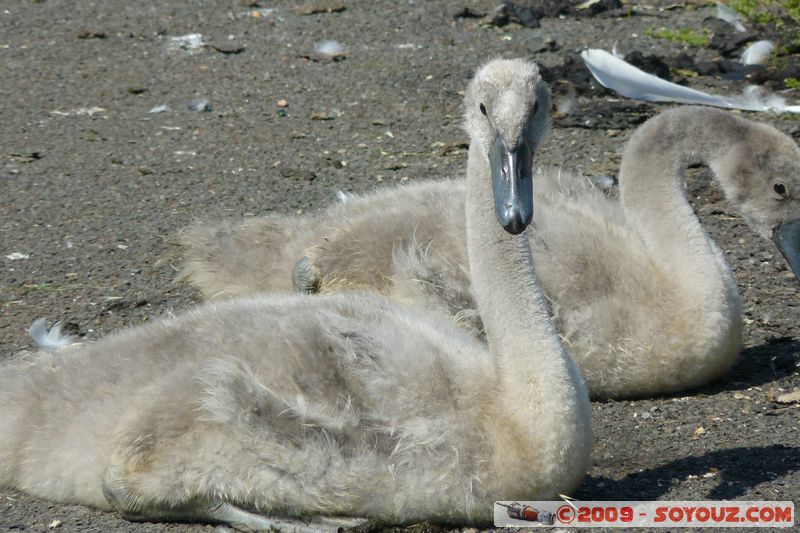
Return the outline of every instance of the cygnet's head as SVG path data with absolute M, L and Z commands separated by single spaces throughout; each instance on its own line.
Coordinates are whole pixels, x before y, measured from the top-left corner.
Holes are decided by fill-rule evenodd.
M 773 239 L 791 266 L 796 275 L 800 278 L 800 149 L 793 139 L 768 124 L 746 121 L 748 127 L 743 129 L 741 141 L 735 144 L 721 157 L 711 163 L 712 168 L 725 188 L 728 195 L 744 216 L 748 224 L 763 237 Z
M 521 233 L 533 219 L 532 167 L 533 158 L 539 144 L 549 130 L 549 89 L 542 79 L 535 63 L 521 59 L 495 59 L 482 66 L 468 85 L 465 98 L 465 125 L 472 141 L 489 160 L 491 171 L 496 213 L 499 223 L 511 234 Z

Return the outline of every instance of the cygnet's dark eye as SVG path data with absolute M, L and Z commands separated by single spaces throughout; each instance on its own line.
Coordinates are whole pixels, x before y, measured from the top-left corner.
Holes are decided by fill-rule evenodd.
M 486 108 L 483 103 L 479 103 L 479 108 L 481 112 L 484 116 L 487 116 L 487 112 Z
M 539 107 L 539 101 L 535 102 L 533 108 L 533 112 L 534 114 L 538 111 Z
M 786 196 L 786 188 L 784 184 L 782 183 L 775 183 L 773 187 L 774 191 L 778 194 L 783 197 Z

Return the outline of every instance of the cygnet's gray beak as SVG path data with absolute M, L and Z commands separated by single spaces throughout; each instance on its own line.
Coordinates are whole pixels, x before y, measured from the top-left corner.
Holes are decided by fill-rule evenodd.
M 796 219 L 780 224 L 776 229 L 773 235 L 774 242 L 789 263 L 796 276 L 800 279 L 800 219 Z
M 498 135 L 489 151 L 489 159 L 492 177 L 493 192 L 497 219 L 504 229 L 512 234 L 519 234 L 531 223 L 533 214 L 533 196 L 532 173 L 533 152 L 523 138 L 515 150 L 511 151 L 502 135 Z

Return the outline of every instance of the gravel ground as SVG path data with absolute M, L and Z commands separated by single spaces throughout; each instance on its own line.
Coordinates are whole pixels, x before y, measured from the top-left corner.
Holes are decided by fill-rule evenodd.
M 25 329 L 38 317 L 66 321 L 70 328 L 89 339 L 184 309 L 198 302 L 197 292 L 174 281 L 180 259 L 173 237 L 176 230 L 198 220 L 308 211 L 328 204 L 338 190 L 357 192 L 408 181 L 463 174 L 466 136 L 460 128 L 461 96 L 476 65 L 493 56 L 533 56 L 545 67 L 559 67 L 585 47 L 619 48 L 669 58 L 685 52 L 699 61 L 714 61 L 717 51 L 648 37 L 649 28 L 699 28 L 715 9 L 696 4 L 663 10 L 644 4 L 591 17 L 544 17 L 539 28 L 487 25 L 477 18 L 454 16 L 466 7 L 487 14 L 495 2 L 400 1 L 345 2 L 345 10 L 301 15 L 294 1 L 163 2 L 41 0 L 3 3 L 0 7 L 0 96 L 3 126 L 0 130 L 0 342 L 3 356 L 31 347 Z M 800 339 L 796 331 L 800 287 L 771 243 L 758 240 L 699 169 L 689 178 L 689 195 L 737 274 L 744 302 L 746 347 L 737 366 L 722 382 L 678 396 L 636 401 L 611 401 L 592 405 L 596 438 L 592 468 L 576 497 L 582 499 L 699 499 L 800 500 L 800 405 L 775 403 L 776 396 L 800 388 Z M 568 165 L 590 173 L 615 174 L 620 150 L 633 127 L 662 107 L 618 100 L 597 87 L 579 87 L 575 112 L 555 119 L 553 133 L 538 157 L 541 163 Z M 129 523 L 112 514 L 39 500 L 0 488 L 0 529 L 39 531 L 58 521 L 58 531 L 213 531 L 213 526 Z M 743 83 L 710 76 L 689 79 L 690 86 L 734 94 Z M 334 38 L 346 47 L 346 56 L 336 61 L 315 54 L 315 43 Z M 192 50 L 181 48 L 171 37 L 200 32 L 207 46 Z M 208 99 L 210 111 L 190 111 L 186 105 L 199 98 Z M 763 115 L 789 133 L 797 122 Z M 170 106 L 165 113 L 148 112 L 158 105 Z M 570 72 L 584 72 L 576 62 Z

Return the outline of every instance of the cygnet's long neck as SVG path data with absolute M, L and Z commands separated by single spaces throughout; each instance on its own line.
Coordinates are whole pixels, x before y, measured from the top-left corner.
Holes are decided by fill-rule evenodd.
M 575 364 L 562 347 L 551 321 L 535 275 L 529 240 L 525 234 L 514 236 L 504 230 L 496 219 L 488 157 L 478 141 L 474 138 L 470 146 L 467 173 L 466 224 L 470 271 L 478 309 L 484 323 L 489 346 L 495 358 L 502 397 L 509 400 L 499 402 L 523 417 L 543 412 L 560 413 L 567 407 L 582 409 L 583 413 L 570 412 L 568 425 L 576 420 L 588 424 L 588 404 L 582 378 Z
M 723 111 L 706 108 L 681 108 L 661 114 L 640 127 L 632 137 L 625 149 L 619 177 L 621 199 L 627 218 L 638 231 L 650 253 L 671 277 L 679 282 L 684 293 L 700 304 L 714 305 L 732 317 L 739 313 L 739 299 L 735 281 L 719 249 L 706 233 L 686 198 L 684 177 L 687 166 L 692 163 L 707 163 L 713 168 L 741 138 L 743 129 L 741 121 Z

